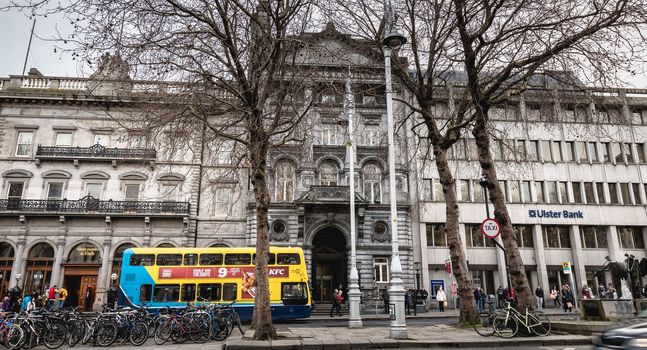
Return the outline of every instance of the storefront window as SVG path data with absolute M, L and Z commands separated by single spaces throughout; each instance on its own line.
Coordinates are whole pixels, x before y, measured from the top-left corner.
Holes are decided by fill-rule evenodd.
M 11 270 L 14 258 L 14 250 L 12 245 L 6 242 L 0 242 L 0 295 L 4 296 L 7 289 L 8 285 L 11 280 Z
M 42 294 L 45 288 L 49 283 L 51 276 L 51 271 L 54 260 L 54 249 L 50 244 L 42 242 L 35 245 L 29 251 L 24 281 L 24 286 L 23 290 L 35 290 Z

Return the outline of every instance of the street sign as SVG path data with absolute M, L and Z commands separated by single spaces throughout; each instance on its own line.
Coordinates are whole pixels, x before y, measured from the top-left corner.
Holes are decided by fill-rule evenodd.
M 567 261 L 562 263 L 563 271 L 564 274 L 571 274 L 571 265 L 570 261 Z
M 486 238 L 494 239 L 498 237 L 500 233 L 500 225 L 497 220 L 496 220 L 492 218 L 486 218 L 481 224 L 481 230 L 483 234 Z

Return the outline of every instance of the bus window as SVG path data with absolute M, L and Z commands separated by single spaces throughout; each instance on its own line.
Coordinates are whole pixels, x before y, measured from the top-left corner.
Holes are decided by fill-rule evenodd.
M 142 303 L 151 301 L 151 297 L 152 285 L 150 284 L 145 284 L 140 286 L 140 302 Z
M 223 263 L 223 255 L 221 254 L 200 254 L 200 265 L 210 266 L 217 265 L 222 265 Z
M 300 282 L 295 283 L 281 283 L 281 299 L 285 305 L 303 305 L 307 304 L 307 298 L 308 300 L 307 292 L 306 283 Z
M 268 265 L 275 265 L 276 263 L 276 256 L 274 253 L 270 253 L 269 256 Z M 256 265 L 256 253 L 252 254 L 252 265 Z
M 177 284 L 173 284 L 165 285 L 159 284 L 154 286 L 153 293 L 153 302 L 163 302 L 178 301 L 180 292 L 180 286 Z
M 133 266 L 153 266 L 154 264 L 155 259 L 155 255 L 153 254 L 133 254 L 130 258 L 130 265 Z
M 156 262 L 158 266 L 180 266 L 182 263 L 182 254 L 158 254 L 157 257 Z
M 251 263 L 251 255 L 249 254 L 226 254 L 225 257 L 225 265 L 250 265 Z
M 278 265 L 296 265 L 300 264 L 300 258 L 299 254 L 295 254 L 291 253 L 290 254 L 284 253 L 279 253 L 278 256 Z
M 181 301 L 194 301 L 195 299 L 195 284 L 184 284 L 182 285 L 181 294 Z
M 198 255 L 196 254 L 184 254 L 184 265 L 191 266 L 197 265 Z
M 220 301 L 221 297 L 221 284 L 198 284 L 198 301 L 204 301 L 202 300 L 213 301 Z
M 237 284 L 235 283 L 225 283 L 223 286 L 223 297 L 222 299 L 226 301 L 236 300 L 237 298 Z

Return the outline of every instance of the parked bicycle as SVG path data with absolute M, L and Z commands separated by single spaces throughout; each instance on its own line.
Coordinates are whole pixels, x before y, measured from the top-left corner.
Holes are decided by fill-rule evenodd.
M 539 336 L 547 336 L 551 330 L 551 324 L 549 319 L 542 311 L 528 311 L 527 307 L 524 314 L 513 308 L 509 302 L 507 302 L 503 311 L 496 313 L 493 322 L 494 331 L 500 336 L 504 338 L 510 338 L 515 336 L 519 330 L 519 325 L 525 327 L 529 333 L 533 333 Z

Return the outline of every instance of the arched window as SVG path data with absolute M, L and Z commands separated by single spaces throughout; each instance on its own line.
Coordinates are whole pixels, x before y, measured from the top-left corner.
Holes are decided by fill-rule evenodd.
M 68 257 L 68 263 L 97 263 L 100 261 L 101 255 L 100 249 L 95 245 L 91 243 L 81 243 L 74 247 L 70 253 Z
M 54 259 L 54 249 L 50 244 L 46 243 L 38 243 L 31 248 L 27 259 Z
M 381 203 L 381 198 L 382 194 L 381 187 L 381 169 L 377 165 L 373 163 L 369 163 L 362 168 L 363 184 L 363 191 L 365 199 L 371 203 Z
M 337 168 L 333 162 L 329 161 L 326 161 L 320 164 L 319 171 L 319 175 L 320 185 L 325 186 L 337 186 L 338 182 L 338 172 Z
M 276 202 L 292 202 L 294 198 L 295 169 L 291 162 L 284 161 L 277 164 L 275 174 L 276 181 L 275 192 L 275 198 Z
M 24 285 L 23 290 L 28 291 L 34 290 L 39 292 L 41 295 L 44 291 L 44 288 L 49 284 L 51 276 L 51 272 L 55 254 L 54 248 L 48 243 L 43 242 L 35 245 L 31 248 L 28 254 L 27 264 L 25 274 L 23 281 Z
M 215 244 L 211 244 L 210 247 L 228 247 L 230 246 L 224 243 L 213 243 Z
M 159 248 L 174 248 L 175 246 L 173 244 L 169 243 L 163 243 L 156 246 Z
M 112 274 L 116 274 L 116 279 L 112 280 L 112 284 L 113 288 L 118 289 L 119 284 L 119 280 L 123 258 L 123 254 L 126 249 L 133 248 L 136 246 L 131 243 L 125 243 L 116 248 L 113 257 L 113 261 L 111 277 L 112 279 Z
M 0 295 L 5 295 L 8 287 L 8 285 L 11 280 L 11 270 L 14 258 L 14 250 L 12 245 L 6 242 L 0 242 Z

